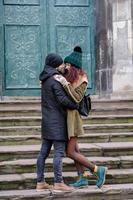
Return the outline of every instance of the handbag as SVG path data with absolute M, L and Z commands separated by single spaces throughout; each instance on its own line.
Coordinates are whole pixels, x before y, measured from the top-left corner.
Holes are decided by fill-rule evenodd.
M 79 104 L 79 110 L 78 108 L 79 113 L 83 116 L 88 116 L 91 109 L 91 99 L 89 93 L 88 95 L 84 95 L 84 97 L 83 98 Z

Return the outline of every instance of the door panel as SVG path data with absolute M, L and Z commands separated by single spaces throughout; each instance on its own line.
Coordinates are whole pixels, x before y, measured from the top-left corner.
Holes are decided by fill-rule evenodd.
M 39 5 L 39 2 L 41 1 L 37 0 L 4 0 L 4 4 L 7 5 Z
M 0 72 L 2 72 L 3 82 L 3 93 L 7 96 L 32 96 L 40 94 L 40 87 L 38 78 L 44 64 L 44 57 L 50 52 L 58 52 L 63 58 L 72 52 L 74 46 L 79 45 L 83 51 L 83 67 L 89 76 L 89 81 L 88 92 L 93 93 L 94 91 L 94 77 L 95 65 L 94 42 L 95 33 L 94 32 L 94 0 L 45 0 L 0 0 L 0 40 L 2 41 L 0 44 Z
M 46 31 L 46 20 L 42 11 L 46 12 L 44 6 L 45 0 L 38 1 L 40 0 L 4 0 L 3 2 L 4 18 L 3 22 L 4 34 L 4 78 L 3 82 L 4 90 L 4 95 L 9 95 L 13 96 L 15 95 L 19 96 L 32 95 L 36 95 L 40 94 L 40 86 L 38 77 L 40 72 L 42 69 L 43 59 L 47 52 L 47 47 L 46 40 L 47 42 L 46 34 L 42 34 Z
M 94 1 L 90 1 L 86 0 L 82 1 L 71 0 L 67 1 L 61 0 L 49 0 L 48 3 L 48 8 L 49 31 L 50 38 L 49 43 L 49 47 L 50 51 L 55 51 L 59 53 L 63 58 L 67 55 L 71 53 L 75 45 L 80 45 L 83 51 L 83 67 L 84 69 L 87 73 L 89 77 L 89 81 L 88 90 L 89 93 L 93 93 L 94 89 L 94 74 L 95 62 L 94 57 L 95 59 L 94 52 L 94 24 L 93 26 L 94 20 L 94 4 L 93 6 Z
M 55 0 L 55 6 L 89 6 L 90 0 L 81 0 L 83 1 L 79 0 L 66 0 L 68 1 L 60 0 Z
M 36 79 L 37 78 L 40 71 L 40 67 L 37 66 L 40 65 L 41 56 L 40 53 L 40 43 L 38 40 L 40 37 L 40 31 L 39 26 L 5 26 L 5 53 L 6 57 L 5 61 L 6 69 L 6 89 L 24 89 L 28 87 L 28 89 L 33 88 L 37 88 Z

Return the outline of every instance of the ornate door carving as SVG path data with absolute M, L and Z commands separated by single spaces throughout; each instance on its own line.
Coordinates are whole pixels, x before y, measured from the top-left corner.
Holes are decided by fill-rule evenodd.
M 4 58 L 3 63 L 4 67 L 3 72 L 4 81 L 3 82 L 4 91 L 4 95 L 19 96 L 32 95 L 32 96 L 40 94 L 40 86 L 38 78 L 40 72 L 42 68 L 42 62 L 43 58 L 42 56 L 46 55 L 47 51 L 47 47 L 46 40 L 47 42 L 45 31 L 46 33 L 46 19 L 44 16 L 44 11 L 46 14 L 46 10 L 44 6 L 45 0 L 1 0 L 3 15 L 2 14 L 3 20 L 3 41 L 4 39 L 3 50 Z
M 48 52 L 57 52 L 64 57 L 70 53 L 75 45 L 80 45 L 84 53 L 83 56 L 83 66 L 89 75 L 89 90 L 94 91 L 94 68 L 95 64 L 94 45 L 94 6 L 93 4 L 94 0 L 45 0 L 0 0 L 0 38 L 2 42 L 0 44 L 1 48 L 0 53 L 0 71 L 2 71 L 4 96 L 32 96 L 40 94 L 40 89 L 38 77 L 41 70 L 42 70 L 44 63 L 44 58 Z
M 88 92 L 93 94 L 94 90 L 94 72 L 95 64 L 94 43 L 95 31 L 94 12 L 94 0 L 66 0 L 68 1 L 62 0 L 49 0 L 47 8 L 48 6 L 49 34 L 49 48 L 51 51 L 55 51 L 62 55 L 64 57 L 72 52 L 73 49 L 75 45 L 80 45 L 83 51 L 83 67 L 86 71 L 89 77 L 89 81 Z

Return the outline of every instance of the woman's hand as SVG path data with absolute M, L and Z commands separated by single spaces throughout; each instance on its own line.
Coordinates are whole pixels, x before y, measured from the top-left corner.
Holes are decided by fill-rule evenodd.
M 66 79 L 66 78 L 61 75 L 54 75 L 54 79 L 58 81 L 59 82 L 64 86 L 68 85 L 69 83 Z

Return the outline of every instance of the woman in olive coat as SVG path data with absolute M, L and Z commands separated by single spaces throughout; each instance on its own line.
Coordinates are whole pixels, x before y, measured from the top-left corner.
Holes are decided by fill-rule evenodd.
M 107 168 L 102 166 L 98 166 L 92 163 L 84 156 L 80 153 L 78 146 L 77 140 L 80 135 L 84 134 L 82 123 L 82 119 L 78 111 L 79 110 L 69 110 L 68 108 L 67 113 L 67 121 L 68 135 L 69 139 L 67 147 L 67 155 L 74 160 L 80 177 L 78 181 L 73 184 L 70 186 L 79 187 L 88 185 L 88 181 L 86 177 L 87 172 L 86 174 L 84 167 L 88 169 L 91 173 L 97 176 L 97 181 L 96 183 L 97 187 L 101 188 L 105 181 L 106 174 L 107 170 Z M 75 102 L 79 103 L 82 99 L 85 94 L 87 86 L 88 81 L 86 73 L 82 70 L 82 52 L 81 48 L 77 46 L 71 54 L 65 58 L 64 62 L 66 63 L 67 71 L 65 78 L 61 76 L 55 76 L 55 79 L 59 81 L 64 87 L 67 92 Z

